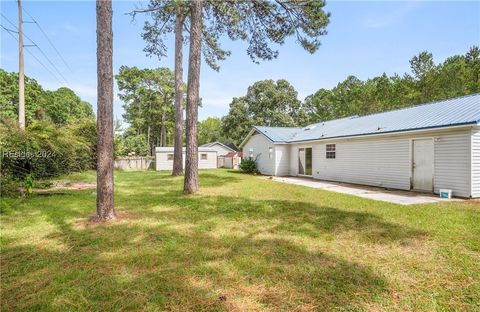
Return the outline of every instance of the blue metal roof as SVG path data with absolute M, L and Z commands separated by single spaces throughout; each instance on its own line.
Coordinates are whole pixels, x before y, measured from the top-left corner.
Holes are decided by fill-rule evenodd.
M 258 126 L 254 126 L 255 129 L 259 132 L 266 136 L 272 141 L 276 143 L 285 143 L 292 139 L 295 134 L 296 134 L 303 129 L 302 128 L 284 127 L 270 127 Z
M 296 142 L 331 138 L 388 133 L 416 130 L 447 127 L 459 125 L 480 124 L 480 93 L 467 96 L 419 105 L 401 109 L 359 117 L 355 116 L 313 124 L 301 129 L 293 128 L 254 127 L 275 142 Z

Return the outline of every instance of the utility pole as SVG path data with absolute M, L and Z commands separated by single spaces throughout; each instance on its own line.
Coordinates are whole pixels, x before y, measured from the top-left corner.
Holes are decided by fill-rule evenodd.
M 22 11 L 21 0 L 18 0 L 18 26 L 19 32 L 18 30 L 19 41 L 18 39 L 19 47 L 19 96 L 18 113 L 18 117 L 19 125 L 21 129 L 25 129 L 25 91 L 24 72 L 23 43 L 23 24 Z

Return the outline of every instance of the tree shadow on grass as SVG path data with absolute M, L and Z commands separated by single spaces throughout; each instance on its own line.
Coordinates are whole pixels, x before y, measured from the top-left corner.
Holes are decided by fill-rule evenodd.
M 170 179 L 162 180 L 162 190 L 154 197 L 150 189 L 130 184 L 131 192 L 119 192 L 115 198 L 119 209 L 133 214 L 137 218 L 90 227 L 79 227 L 77 222 L 95 211 L 95 197 L 87 191 L 79 191 L 72 195 L 37 199 L 37 209 L 26 210 L 22 218 L 28 218 L 29 213 L 39 213 L 37 217 L 54 226 L 55 230 L 29 241 L 7 238 L 3 240 L 1 273 L 3 287 L 2 310 L 141 310 L 215 311 L 230 310 L 289 310 L 296 309 L 329 310 L 333 309 L 360 310 L 387 295 L 387 280 L 367 266 L 304 246 L 288 237 L 322 239 L 322 234 L 337 235 L 348 232 L 358 239 L 383 244 L 420 237 L 426 233 L 388 222 L 371 213 L 347 211 L 300 201 L 280 200 L 254 200 L 247 198 L 223 196 L 185 196 Z M 218 175 L 207 176 L 215 186 Z M 220 183 L 238 182 L 231 179 Z
M 117 187 L 123 187 L 134 188 L 136 192 L 137 190 L 149 191 L 155 190 L 162 192 L 172 190 L 179 190 L 183 189 L 183 177 L 173 177 L 164 173 L 160 174 L 156 172 L 149 173 L 135 172 L 135 175 L 128 174 L 126 179 L 120 179 L 115 183 Z M 199 182 L 200 187 L 216 187 L 226 185 L 232 183 L 238 183 L 243 180 L 235 176 L 223 175 L 201 171 Z
M 208 219 L 217 218 L 223 221 L 245 222 L 250 220 L 259 221 L 274 221 L 276 225 L 275 232 L 280 233 L 318 237 L 324 234 L 340 234 L 344 232 L 350 232 L 370 242 L 377 243 L 386 243 L 399 240 L 407 240 L 411 238 L 419 238 L 426 235 L 426 233 L 415 229 L 385 221 L 380 217 L 371 213 L 348 211 L 321 205 L 316 205 L 308 202 L 284 200 L 252 200 L 247 198 L 223 196 L 185 196 L 180 192 L 173 192 L 163 193 L 158 199 L 151 202 L 143 200 L 142 207 L 138 211 L 146 216 L 153 216 L 185 223 L 205 223 Z M 140 195 L 129 196 L 128 201 L 133 202 L 141 201 L 146 196 Z M 158 212 L 158 207 L 169 207 L 169 210 Z
M 136 224 L 114 224 L 79 230 L 74 229 L 62 220 L 56 220 L 61 234 L 56 234 L 54 238 L 63 240 L 66 246 L 61 252 L 34 245 L 17 245 L 10 241 L 2 250 L 4 261 L 2 272 L 4 287 L 2 305 L 6 310 L 66 310 L 87 310 L 98 309 L 102 311 L 150 309 L 159 309 L 188 311 L 243 310 L 268 308 L 274 310 L 286 310 L 300 307 L 326 309 L 337 307 L 348 308 L 359 308 L 373 298 L 385 292 L 387 281 L 368 268 L 321 252 L 313 252 L 284 239 L 256 239 L 252 237 L 230 237 L 226 240 L 213 237 L 207 233 L 182 233 L 163 225 L 146 227 Z

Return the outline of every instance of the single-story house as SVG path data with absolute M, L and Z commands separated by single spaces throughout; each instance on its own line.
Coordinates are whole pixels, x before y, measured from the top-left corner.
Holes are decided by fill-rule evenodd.
M 230 152 L 236 152 L 236 150 L 222 143 L 217 141 L 218 142 L 213 142 L 201 145 L 200 147 L 204 148 L 208 148 L 216 150 L 218 156 L 223 156 Z
M 353 116 L 314 124 L 301 128 L 263 127 L 255 126 L 240 145 L 245 156 L 256 160 L 258 170 L 264 175 L 285 176 L 304 176 L 316 179 L 353 183 L 405 190 L 413 190 L 438 193 L 440 189 L 451 189 L 453 196 L 464 197 L 480 197 L 480 93 L 467 96 L 364 116 Z
M 156 147 L 155 152 L 155 166 L 157 171 L 162 170 L 173 170 L 174 147 Z M 209 148 L 199 147 L 198 150 L 198 169 L 213 169 L 217 168 L 217 151 Z M 183 167 L 185 167 L 185 154 L 186 150 L 184 146 L 183 151 Z

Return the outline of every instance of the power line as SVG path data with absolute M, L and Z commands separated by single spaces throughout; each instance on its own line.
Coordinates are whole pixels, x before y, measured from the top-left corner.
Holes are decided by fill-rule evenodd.
M 23 8 L 23 10 L 37 26 L 42 33 L 45 37 L 51 46 L 53 48 L 64 64 L 70 71 L 71 72 L 73 72 L 70 67 L 61 54 L 50 39 L 46 33 L 37 21 L 30 13 Z
M 58 69 L 55 65 L 42 49 L 35 43 L 35 41 L 28 36 L 23 32 L 22 35 L 28 39 L 32 44 L 32 46 L 35 46 L 41 53 L 49 63 L 55 70 L 58 74 L 64 81 L 68 86 L 69 84 L 69 82 L 68 81 Z M 11 25 L 17 30 L 17 34 L 18 32 L 18 28 L 2 13 L 0 13 L 3 18 Z M 29 53 L 32 55 L 34 54 Z
M 58 81 L 61 85 L 62 83 L 58 78 L 57 76 L 53 74 L 54 73 L 34 55 L 30 50 L 26 50 L 34 59 L 50 73 L 55 79 L 56 80 Z M 18 33 L 18 31 L 16 31 L 9 29 L 2 25 L 0 25 L 1 29 L 2 28 L 18 42 L 18 38 L 17 38 L 11 33 L 13 32 Z

